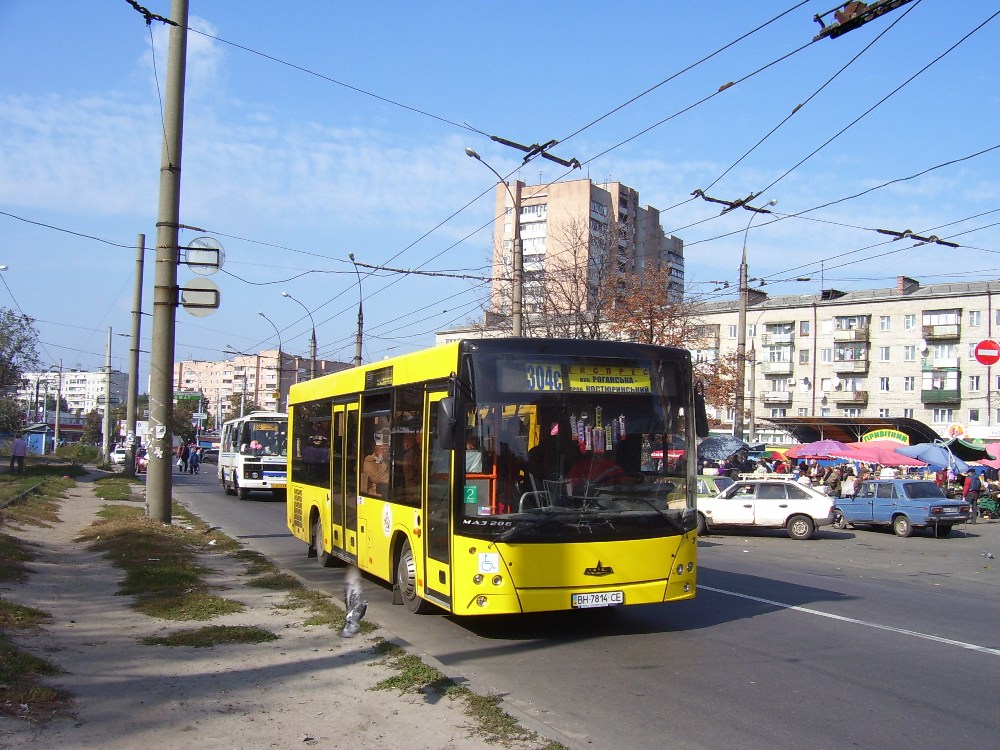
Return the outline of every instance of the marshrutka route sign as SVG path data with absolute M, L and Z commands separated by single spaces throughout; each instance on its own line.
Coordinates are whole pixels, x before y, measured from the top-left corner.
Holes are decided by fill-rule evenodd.
M 984 365 L 989 366 L 996 364 L 1000 359 L 1000 344 L 990 339 L 986 339 L 979 342 L 975 347 L 974 352 L 974 356 L 977 362 Z

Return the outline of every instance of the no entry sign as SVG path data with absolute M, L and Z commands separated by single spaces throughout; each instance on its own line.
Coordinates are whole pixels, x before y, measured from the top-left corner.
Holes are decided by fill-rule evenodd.
M 990 366 L 1000 361 L 1000 345 L 996 341 L 989 339 L 979 341 L 974 350 L 974 356 L 977 362 L 986 366 Z

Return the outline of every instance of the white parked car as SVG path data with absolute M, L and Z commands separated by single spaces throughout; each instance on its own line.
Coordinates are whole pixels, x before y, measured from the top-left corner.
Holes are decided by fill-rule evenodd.
M 126 459 L 126 449 L 123 447 L 116 447 L 111 450 L 110 456 L 112 464 L 123 466 Z
M 762 478 L 758 479 L 741 479 L 712 498 L 697 498 L 699 533 L 703 534 L 710 530 L 729 527 L 785 528 L 792 539 L 802 540 L 811 538 L 818 526 L 831 524 L 834 516 L 833 499 L 816 488 L 798 483 L 790 478 Z

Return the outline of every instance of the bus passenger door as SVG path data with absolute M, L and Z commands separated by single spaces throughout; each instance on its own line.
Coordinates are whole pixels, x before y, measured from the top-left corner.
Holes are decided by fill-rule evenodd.
M 359 545 L 358 533 L 357 494 L 358 409 L 356 404 L 334 406 L 334 459 L 332 463 L 332 529 L 333 547 L 341 552 L 350 560 L 358 563 Z
M 448 395 L 445 391 L 429 394 L 428 408 L 424 411 L 430 427 L 424 431 L 431 438 L 426 441 L 427 451 L 427 461 L 425 504 L 423 508 L 423 542 L 425 591 L 428 596 L 450 607 L 452 602 L 451 565 L 451 530 L 453 479 L 453 451 L 443 449 L 439 446 L 437 419 L 438 401 Z

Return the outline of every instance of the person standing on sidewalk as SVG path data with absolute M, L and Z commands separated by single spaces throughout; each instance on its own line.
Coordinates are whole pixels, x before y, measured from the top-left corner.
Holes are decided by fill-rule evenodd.
M 982 483 L 978 476 L 974 471 L 970 471 L 966 477 L 963 487 L 963 499 L 970 504 L 970 519 L 973 524 L 977 523 L 979 514 L 978 503 L 982 488 Z
M 27 450 L 26 442 L 20 433 L 13 439 L 11 450 L 10 473 L 22 473 L 24 469 L 24 463 Z

